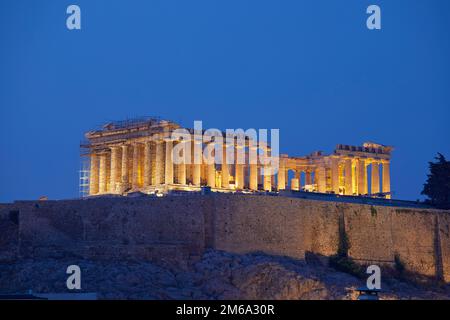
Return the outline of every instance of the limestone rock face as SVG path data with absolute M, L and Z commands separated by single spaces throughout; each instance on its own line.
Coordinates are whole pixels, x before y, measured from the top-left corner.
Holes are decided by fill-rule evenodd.
M 317 279 L 309 277 L 287 270 L 281 265 L 271 262 L 248 266 L 234 272 L 233 283 L 240 291 L 242 298 L 249 299 L 323 299 L 328 297 L 327 287 Z
M 304 261 L 262 254 L 231 254 L 223 251 L 207 250 L 202 257 L 184 264 L 173 265 L 134 260 L 87 260 L 77 257 L 68 257 L 39 260 L 17 260 L 14 264 L 0 262 L 0 294 L 24 293 L 30 290 L 37 293 L 68 293 L 66 286 L 66 269 L 68 265 L 77 264 L 81 269 L 81 292 L 96 292 L 101 299 L 355 299 L 357 295 L 354 288 L 364 285 L 363 281 L 347 274 L 339 272 L 324 265 L 319 261 Z M 387 283 L 382 281 L 383 299 L 409 299 L 413 298 L 442 299 L 450 299 L 450 288 L 445 288 L 438 291 L 429 291 L 392 279 Z

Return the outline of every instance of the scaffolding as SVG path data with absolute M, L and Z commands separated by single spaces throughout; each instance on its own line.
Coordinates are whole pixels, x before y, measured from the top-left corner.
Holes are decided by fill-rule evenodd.
M 151 116 L 141 116 L 143 117 L 138 117 L 130 118 L 123 120 L 115 121 L 111 121 L 108 123 L 101 126 L 102 129 L 110 128 L 113 129 L 117 129 L 130 128 L 147 124 L 152 125 L 159 123 L 161 121 L 161 117 Z
M 89 195 L 89 189 L 90 169 L 90 165 L 89 158 L 87 157 L 82 157 L 81 159 L 81 163 L 79 173 L 79 195 L 81 198 L 85 197 Z
M 162 120 L 158 117 L 152 116 L 146 116 L 142 117 L 134 118 L 118 121 L 111 121 L 106 124 L 101 126 L 97 130 L 86 133 L 84 139 L 80 141 L 80 151 L 81 161 L 79 173 L 79 196 L 82 198 L 90 195 L 90 155 L 94 154 L 100 150 L 107 149 L 111 140 L 104 140 L 102 136 L 104 132 L 108 131 L 114 135 L 114 131 L 117 131 L 119 135 L 124 133 L 120 130 L 126 129 L 134 132 L 135 131 L 149 132 L 161 129 L 157 126 L 178 125 L 166 120 Z M 100 140 L 100 142 L 95 143 L 96 140 Z M 156 129 L 152 129 L 152 127 L 156 127 Z

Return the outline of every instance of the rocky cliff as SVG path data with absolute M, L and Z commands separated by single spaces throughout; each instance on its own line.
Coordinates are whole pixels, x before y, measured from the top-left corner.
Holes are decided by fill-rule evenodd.
M 38 260 L 28 259 L 16 264 L 0 263 L 0 293 L 23 293 L 29 290 L 38 293 L 65 293 L 70 292 L 66 287 L 66 280 L 68 276 L 65 272 L 68 265 L 77 264 L 81 267 L 81 290 L 71 292 L 97 292 L 99 299 L 355 299 L 357 295 L 356 288 L 365 284 L 365 280 L 338 271 L 326 266 L 315 260 L 305 261 L 282 257 L 272 256 L 261 253 L 239 255 L 208 249 L 199 260 L 185 267 L 158 264 L 133 260 L 111 261 L 90 261 L 72 257 Z M 450 286 L 436 287 L 414 285 L 408 282 L 403 282 L 382 274 L 382 299 L 450 299 Z

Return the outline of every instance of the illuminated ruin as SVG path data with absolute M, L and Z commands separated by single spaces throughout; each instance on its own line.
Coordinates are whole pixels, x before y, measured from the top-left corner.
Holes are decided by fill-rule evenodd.
M 367 142 L 360 146 L 338 145 L 332 154 L 314 152 L 307 156 L 300 157 L 283 154 L 276 158 L 278 170 L 274 170 L 266 163 L 259 161 L 250 161 L 252 150 L 264 150 L 264 154 L 270 155 L 270 147 L 262 144 L 251 144 L 252 140 L 246 137 L 243 146 L 237 144 L 237 139 L 223 145 L 225 163 L 209 162 L 204 160 L 174 163 L 173 158 L 174 146 L 184 142 L 194 157 L 196 145 L 203 151 L 207 143 L 193 139 L 178 141 L 172 135 L 173 131 L 182 128 L 174 122 L 153 118 L 139 119 L 108 123 L 99 130 L 86 132 L 86 142 L 82 144 L 82 155 L 89 158 L 89 164 L 85 172 L 85 195 L 120 194 L 127 194 L 131 192 L 156 193 L 163 193 L 173 190 L 198 191 L 206 185 L 214 191 L 225 192 L 243 191 L 247 192 L 291 190 L 348 195 L 358 195 L 390 198 L 390 156 L 392 148 L 388 146 Z M 226 158 L 228 154 L 237 155 L 240 150 L 244 155 L 244 164 L 236 160 L 240 157 L 236 156 L 231 164 Z

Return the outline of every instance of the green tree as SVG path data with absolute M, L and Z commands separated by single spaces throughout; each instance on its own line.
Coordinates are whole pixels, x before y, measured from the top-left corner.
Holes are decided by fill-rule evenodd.
M 450 161 L 447 161 L 442 154 L 438 153 L 437 158 L 435 156 L 436 162 L 429 162 L 429 167 L 430 173 L 427 175 L 428 177 L 421 194 L 426 195 L 428 198 L 427 202 L 436 207 L 446 209 L 450 209 Z

